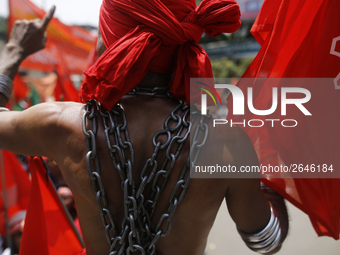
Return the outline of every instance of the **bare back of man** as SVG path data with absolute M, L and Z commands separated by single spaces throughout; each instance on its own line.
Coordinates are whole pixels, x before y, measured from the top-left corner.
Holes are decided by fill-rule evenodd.
M 43 155 L 54 159 L 60 167 L 64 177 L 74 195 L 81 227 L 88 255 L 108 254 L 109 248 L 95 195 L 86 167 L 86 140 L 82 130 L 82 117 L 85 111 L 84 105 L 77 103 L 48 103 L 33 107 L 23 112 L 11 113 L 1 112 L 2 124 L 0 130 L 1 148 L 25 155 Z M 259 188 L 259 180 L 251 179 L 192 179 L 188 190 L 183 200 L 176 211 L 170 233 L 166 238 L 161 238 L 157 246 L 157 254 L 203 254 L 208 235 L 222 201 L 226 196 L 229 211 L 235 222 L 241 229 L 247 232 L 255 232 L 263 229 L 270 217 L 268 202 L 263 196 Z M 152 155 L 154 148 L 152 141 L 153 135 L 158 131 L 163 129 L 164 121 L 178 104 L 175 100 L 167 98 L 157 98 L 146 96 L 126 96 L 121 99 L 121 105 L 125 112 L 130 139 L 135 151 L 135 163 L 133 167 L 133 176 L 136 183 L 140 184 L 140 174 L 146 160 Z M 201 154 L 210 159 L 212 164 L 226 165 L 231 164 L 238 166 L 242 163 L 252 165 L 257 164 L 257 159 L 248 137 L 238 128 L 224 128 L 220 130 L 212 129 L 209 122 L 211 132 L 207 143 L 203 148 Z M 102 170 L 102 176 L 110 210 L 113 215 L 118 230 L 124 217 L 123 196 L 120 177 L 114 168 L 110 157 L 105 138 L 103 124 L 99 121 L 97 140 L 97 150 Z M 178 179 L 179 173 L 187 160 L 190 144 L 188 139 L 170 177 L 168 184 L 160 196 L 151 227 L 154 229 L 160 216 L 166 211 L 169 205 L 169 196 Z M 220 148 L 212 152 L 212 146 Z M 214 152 L 220 150 L 219 156 Z M 159 160 L 165 157 L 160 154 Z M 147 187 L 145 193 L 150 191 Z

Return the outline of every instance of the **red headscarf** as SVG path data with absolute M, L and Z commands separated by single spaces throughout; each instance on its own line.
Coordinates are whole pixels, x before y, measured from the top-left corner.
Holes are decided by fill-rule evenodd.
M 103 0 L 100 13 L 99 28 L 105 45 L 107 49 L 92 67 L 85 71 L 85 80 L 80 90 L 80 95 L 83 102 L 94 99 L 102 103 L 107 109 L 111 109 L 119 99 L 140 83 L 148 70 L 163 73 L 174 73 L 174 77 L 171 82 L 170 89 L 171 94 L 180 100 L 185 100 L 189 103 L 190 89 L 190 78 L 204 78 L 213 77 L 210 61 L 206 53 L 198 44 L 203 32 L 205 32 L 210 36 L 217 36 L 224 32 L 235 32 L 240 26 L 240 8 L 234 0 L 203 0 L 197 8 L 194 0 Z

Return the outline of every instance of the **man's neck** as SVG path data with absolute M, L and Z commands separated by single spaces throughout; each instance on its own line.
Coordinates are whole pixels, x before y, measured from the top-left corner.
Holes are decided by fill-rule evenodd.
M 143 79 L 138 85 L 138 87 L 143 88 L 143 87 L 147 88 L 160 87 L 167 87 L 170 82 L 172 78 L 172 74 L 165 74 L 148 71 L 144 78 Z

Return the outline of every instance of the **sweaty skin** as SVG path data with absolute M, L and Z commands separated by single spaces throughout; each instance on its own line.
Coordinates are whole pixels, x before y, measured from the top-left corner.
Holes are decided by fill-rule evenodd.
M 69 102 L 41 103 L 22 112 L 0 112 L 0 148 L 20 154 L 27 155 L 45 156 L 55 160 L 58 164 L 65 180 L 73 193 L 85 244 L 88 255 L 108 255 L 109 247 L 90 179 L 86 169 L 86 141 L 82 129 L 82 117 L 85 111 L 84 104 Z M 243 231 L 251 233 L 258 232 L 264 228 L 269 220 L 270 212 L 268 201 L 260 189 L 259 179 L 229 179 L 192 179 L 188 190 L 183 200 L 176 211 L 171 231 L 167 237 L 161 238 L 157 245 L 157 255 L 203 255 L 209 233 L 221 204 L 225 198 L 229 212 L 234 221 Z M 153 152 L 152 136 L 158 131 L 163 129 L 163 122 L 169 115 L 172 109 L 178 104 L 175 100 L 168 98 L 157 98 L 146 96 L 124 96 L 121 100 L 121 104 L 126 114 L 128 129 L 131 141 L 135 151 L 135 163 L 133 167 L 133 176 L 136 183 L 140 184 L 140 172 L 145 162 Z M 209 122 L 209 138 L 200 155 L 206 158 L 205 163 L 224 165 L 232 164 L 238 167 L 242 165 L 258 165 L 258 161 L 250 139 L 242 130 L 236 127 L 213 128 Z M 123 204 L 123 195 L 120 178 L 111 161 L 107 147 L 101 118 L 98 114 L 99 126 L 97 140 L 97 149 L 102 171 L 102 177 L 108 200 L 109 208 L 113 215 L 118 231 L 124 215 Z M 190 147 L 188 139 L 169 179 L 168 185 L 160 196 L 156 211 L 152 221 L 152 228 L 154 229 L 158 219 L 167 209 L 169 196 L 183 165 L 186 161 Z M 0 73 L 13 78 L 18 66 L 16 62 L 12 64 L 8 56 L 15 54 L 19 63 L 27 54 L 24 46 L 20 45 L 15 40 L 12 44 L 14 50 L 11 54 L 5 51 L 0 57 Z M 168 85 L 165 78 L 160 75 L 149 73 L 140 85 L 148 87 Z M 288 226 L 285 210 L 281 213 L 283 199 L 270 199 L 278 211 L 283 229 L 283 240 L 287 233 Z M 0 106 L 4 106 L 7 100 L 0 94 Z M 36 27 L 41 33 L 41 28 L 38 23 Z M 159 165 L 163 158 L 160 154 Z M 40 41 L 44 34 L 40 34 Z

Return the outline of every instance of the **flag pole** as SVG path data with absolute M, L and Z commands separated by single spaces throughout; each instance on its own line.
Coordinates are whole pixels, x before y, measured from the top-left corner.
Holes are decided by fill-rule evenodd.
M 3 158 L 3 152 L 4 151 L 0 150 L 0 164 L 1 172 L 2 188 L 2 192 L 4 204 L 5 220 L 6 231 L 7 235 L 6 234 L 7 245 L 11 250 L 11 255 L 13 254 L 12 243 L 10 231 L 10 228 L 8 214 L 8 204 L 7 195 L 5 174 Z

